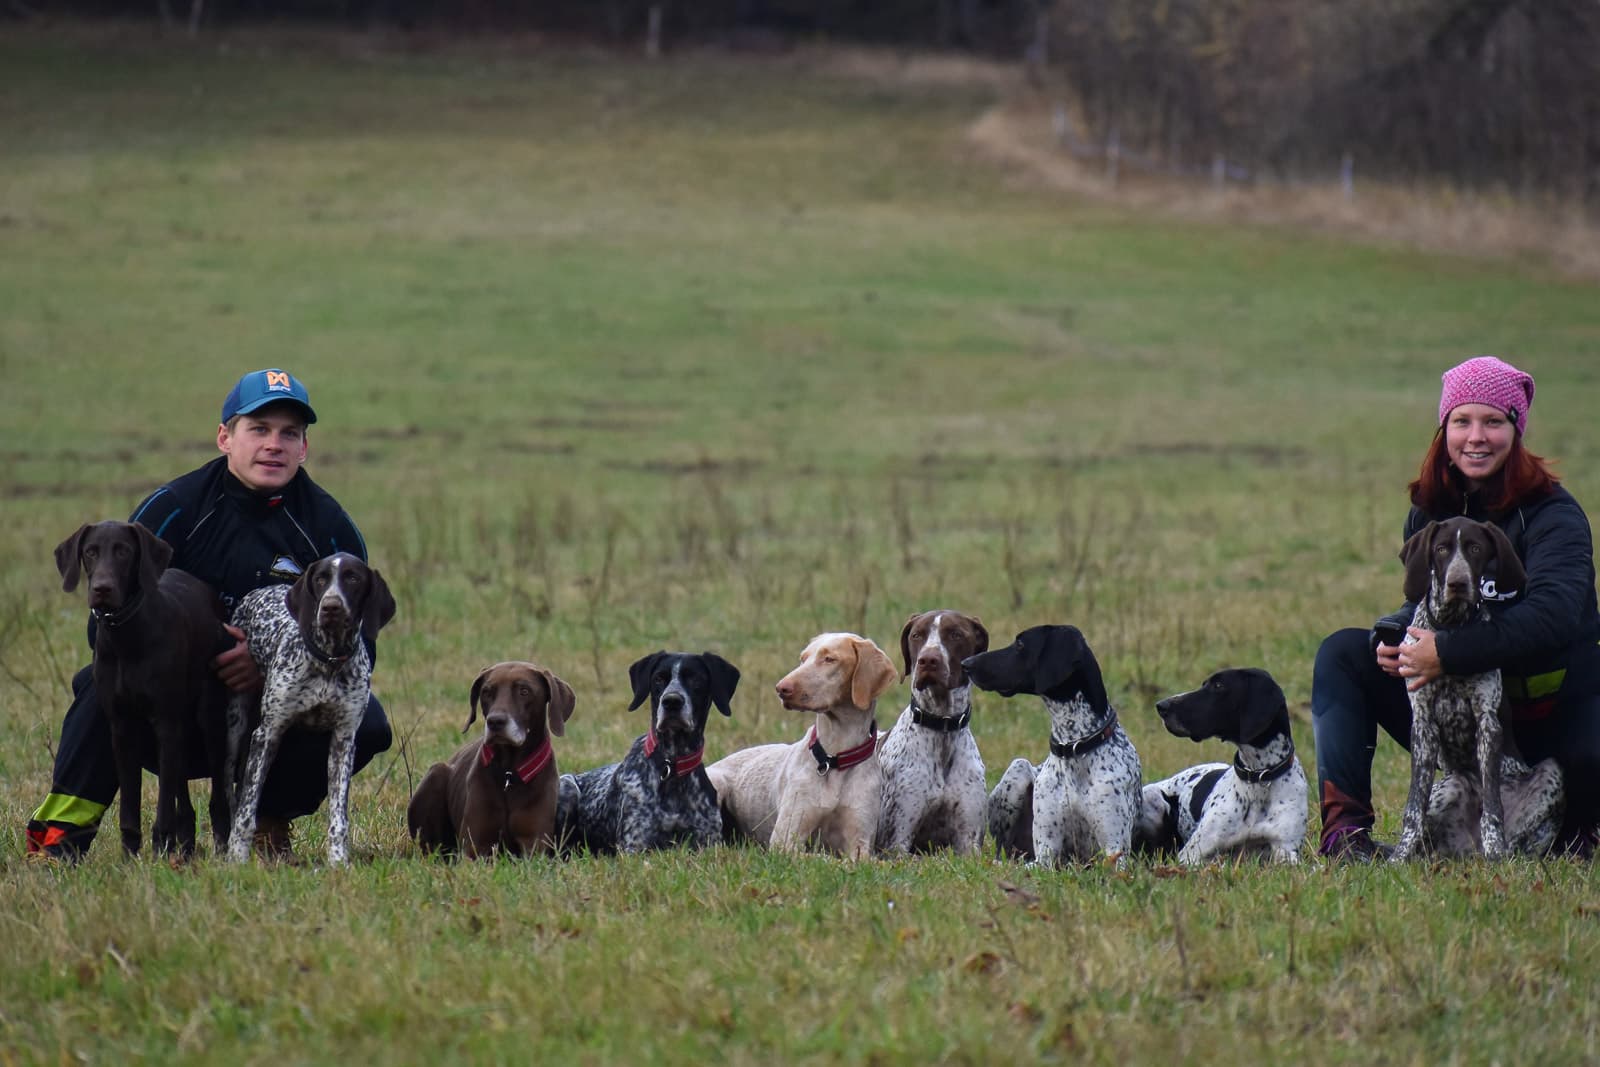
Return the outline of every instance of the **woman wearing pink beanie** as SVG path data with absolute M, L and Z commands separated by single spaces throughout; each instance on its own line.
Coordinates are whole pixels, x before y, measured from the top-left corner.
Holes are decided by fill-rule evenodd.
M 1566 819 L 1554 847 L 1591 857 L 1600 815 L 1600 614 L 1597 608 L 1592 532 L 1585 513 L 1541 458 L 1523 445 L 1535 390 L 1533 377 L 1497 357 L 1480 355 L 1443 373 L 1436 434 L 1409 489 L 1412 506 L 1403 528 L 1402 543 L 1433 521 L 1462 515 L 1496 524 L 1509 538 L 1528 574 L 1524 590 L 1489 602 L 1491 619 L 1437 632 L 1413 631 L 1419 641 L 1402 649 L 1379 641 L 1375 629 L 1343 629 L 1326 638 L 1318 652 L 1313 675 L 1312 704 L 1320 793 L 1323 855 L 1344 860 L 1372 860 L 1386 851 L 1372 840 L 1371 766 L 1379 726 L 1404 747 L 1409 747 L 1411 712 L 1407 688 L 1441 677 L 1500 669 L 1512 709 L 1514 741 L 1530 764 L 1552 756 L 1562 768 L 1566 787 Z M 1407 628 L 1417 605 L 1408 603 L 1377 625 Z

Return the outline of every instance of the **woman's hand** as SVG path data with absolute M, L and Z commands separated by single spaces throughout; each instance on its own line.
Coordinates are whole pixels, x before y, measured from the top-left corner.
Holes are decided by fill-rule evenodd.
M 234 647 L 220 654 L 212 660 L 212 667 L 221 681 L 233 692 L 251 692 L 261 687 L 263 680 L 258 666 L 250 653 L 244 632 L 235 626 L 224 624 L 227 632 L 238 641 Z
M 1388 675 L 1396 677 L 1401 677 L 1401 666 L 1399 658 L 1399 647 L 1380 643 L 1376 644 L 1376 660 L 1381 669 Z
M 1407 632 L 1415 640 L 1401 646 L 1397 651 L 1398 675 L 1407 679 L 1407 692 L 1413 692 L 1442 676 L 1443 672 L 1437 651 L 1434 631 L 1409 626 Z

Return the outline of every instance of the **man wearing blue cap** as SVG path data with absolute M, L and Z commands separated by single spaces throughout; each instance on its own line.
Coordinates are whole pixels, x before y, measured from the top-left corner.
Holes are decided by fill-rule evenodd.
M 174 548 L 171 565 L 209 582 L 230 612 L 240 597 L 263 585 L 292 582 L 313 561 L 340 550 L 367 559 L 366 543 L 342 507 L 301 469 L 307 454 L 307 426 L 317 420 L 304 385 L 284 370 L 268 369 L 245 374 L 224 399 L 216 438 L 221 457 L 156 489 L 135 510 L 130 520 L 141 523 Z M 63 723 L 50 792 L 27 825 L 27 851 L 72 860 L 83 856 L 117 791 L 117 778 L 109 733 L 88 666 L 73 677 L 73 699 Z M 257 846 L 273 855 L 289 854 L 289 820 L 316 810 L 326 796 L 329 734 L 293 729 L 287 733 L 263 787 L 257 823 Z M 238 643 L 213 661 L 219 678 L 235 692 L 259 687 L 262 677 L 239 630 L 228 627 Z M 387 718 L 374 696 L 355 738 L 355 770 L 392 744 Z M 155 770 L 154 734 L 145 739 L 144 766 Z M 191 762 L 191 777 L 206 776 L 203 757 L 196 751 Z M 371 635 L 361 635 L 375 657 Z

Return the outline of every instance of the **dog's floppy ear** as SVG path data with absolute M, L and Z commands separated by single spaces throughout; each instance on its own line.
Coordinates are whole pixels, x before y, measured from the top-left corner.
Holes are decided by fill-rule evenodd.
M 641 658 L 630 665 L 629 672 L 632 689 L 632 700 L 627 710 L 632 711 L 638 708 L 649 695 L 651 675 L 659 658 L 667 654 L 664 649 Z
M 1497 562 L 1495 580 L 1497 594 L 1502 596 L 1521 592 L 1527 583 L 1525 570 L 1515 549 L 1503 531 L 1495 524 L 1487 522 L 1483 524 L 1494 546 Z
M 1239 718 L 1240 730 L 1239 742 L 1249 743 L 1263 736 L 1273 726 L 1280 714 L 1287 717 L 1287 707 L 1285 695 L 1276 681 L 1268 672 L 1258 669 L 1251 669 L 1245 673 L 1246 686 L 1242 698 L 1244 705 Z
M 910 634 L 913 625 L 921 613 L 916 613 L 907 618 L 900 635 L 900 646 L 904 667 L 900 675 L 900 680 L 904 680 L 912 671 L 910 643 Z
M 397 608 L 396 603 L 387 584 L 377 569 L 369 566 L 370 583 L 363 607 L 361 622 L 362 629 L 369 639 L 374 637 L 379 630 L 394 618 Z
M 168 543 L 156 537 L 154 533 L 142 524 L 132 524 L 137 537 L 140 556 L 138 572 L 141 590 L 147 593 L 154 593 L 158 587 L 160 575 L 166 570 L 172 559 L 173 549 Z
M 731 717 L 731 708 L 730 703 L 738 684 L 740 673 L 732 664 L 717 654 L 710 652 L 702 652 L 701 657 L 708 669 L 711 681 L 711 696 L 713 703 L 725 717 Z
M 1047 693 L 1066 683 L 1080 668 L 1088 655 L 1087 643 L 1080 630 L 1073 625 L 1053 626 L 1042 640 L 1031 641 L 1024 650 L 1033 676 L 1033 689 L 1039 693 Z
M 1431 581 L 1431 543 L 1433 534 L 1439 527 L 1439 522 L 1431 522 L 1406 541 L 1398 556 L 1405 566 L 1404 595 L 1408 603 L 1419 604 L 1426 601 Z
M 300 574 L 291 586 L 286 596 L 286 604 L 289 611 L 298 624 L 306 618 L 310 603 L 309 582 L 310 576 L 318 564 L 314 563 Z
M 471 687 L 469 697 L 469 718 L 461 731 L 465 733 L 470 728 L 477 717 L 479 700 L 484 683 L 495 667 L 491 666 L 483 669 L 476 678 Z
M 851 701 L 854 706 L 863 710 L 870 709 L 877 698 L 898 682 L 899 675 L 888 655 L 878 646 L 868 639 L 851 637 L 851 641 L 856 653 L 856 663 L 851 683 Z
M 81 555 L 81 544 L 83 538 L 90 528 L 89 524 L 84 524 L 55 548 L 54 553 L 55 562 L 62 580 L 63 591 L 72 592 L 76 589 L 82 572 Z
M 571 716 L 575 708 L 575 695 L 570 686 L 548 669 L 539 668 L 538 673 L 545 681 L 549 694 L 547 717 L 549 731 L 557 736 L 564 736 L 564 724 Z

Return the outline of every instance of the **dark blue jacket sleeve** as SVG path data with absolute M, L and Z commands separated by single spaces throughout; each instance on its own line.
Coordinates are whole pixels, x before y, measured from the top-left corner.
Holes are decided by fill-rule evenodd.
M 1438 633 L 1437 651 L 1446 674 L 1470 674 L 1500 668 L 1528 674 L 1564 665 L 1564 653 L 1572 647 L 1595 581 L 1592 536 L 1587 518 L 1576 502 L 1569 497 L 1542 506 L 1528 527 L 1522 547 L 1522 561 L 1528 580 L 1522 595 L 1484 621 Z

